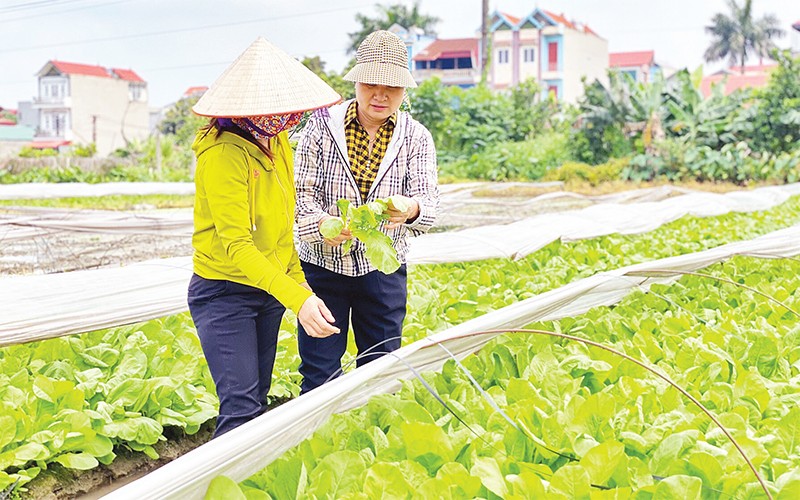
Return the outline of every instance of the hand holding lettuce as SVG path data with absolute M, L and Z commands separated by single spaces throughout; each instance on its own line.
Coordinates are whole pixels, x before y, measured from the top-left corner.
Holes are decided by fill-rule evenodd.
M 380 199 L 361 206 L 355 207 L 346 199 L 341 199 L 336 203 L 342 216 L 326 218 L 320 225 L 320 232 L 327 240 L 333 240 L 347 231 L 364 243 L 366 250 L 366 257 L 373 266 L 385 274 L 389 274 L 397 270 L 400 265 L 391 238 L 380 230 L 380 224 L 389 219 L 388 213 L 390 209 L 402 212 L 408 212 L 411 208 L 410 198 L 399 195 L 395 195 L 384 199 Z M 347 253 L 352 245 L 352 239 L 345 239 L 342 249 L 343 253 Z

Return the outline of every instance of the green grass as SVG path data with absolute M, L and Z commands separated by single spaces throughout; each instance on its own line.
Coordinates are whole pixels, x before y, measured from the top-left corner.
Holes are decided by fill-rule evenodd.
M 194 195 L 171 195 L 156 194 L 152 195 L 117 195 L 97 197 L 81 197 L 59 198 L 11 200 L 0 200 L 0 206 L 23 206 L 84 209 L 125 210 L 131 210 L 143 205 L 150 205 L 154 208 L 162 209 L 169 208 L 183 208 L 192 207 L 194 202 Z

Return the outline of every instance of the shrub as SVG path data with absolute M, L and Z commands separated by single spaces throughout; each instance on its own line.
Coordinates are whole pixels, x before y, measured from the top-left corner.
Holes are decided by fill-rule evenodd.
M 555 180 L 564 182 L 568 184 L 579 182 L 586 182 L 593 186 L 596 186 L 602 183 L 618 180 L 621 178 L 622 171 L 628 166 L 628 158 L 614 158 L 605 163 L 594 166 L 580 162 L 569 162 L 565 163 L 558 168 L 549 172 L 544 178 L 544 180 Z
M 539 180 L 550 170 L 570 159 L 568 135 L 556 132 L 549 132 L 538 136 L 533 140 L 521 142 L 500 142 L 489 146 L 485 149 L 474 153 L 468 157 L 463 157 L 442 165 L 441 170 L 442 175 L 461 178 L 497 181 L 518 180 Z

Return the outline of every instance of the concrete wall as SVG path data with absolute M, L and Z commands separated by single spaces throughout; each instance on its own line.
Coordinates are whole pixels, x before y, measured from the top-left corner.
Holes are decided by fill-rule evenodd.
M 98 155 L 104 156 L 115 150 L 126 146 L 126 141 L 145 139 L 149 134 L 149 112 L 145 87 L 143 100 L 131 100 L 130 82 L 113 78 L 106 78 L 78 75 L 71 75 L 71 114 L 72 140 L 74 144 L 89 144 L 95 141 Z
M 606 73 L 608 65 L 608 42 L 600 37 L 568 28 L 564 30 L 563 49 L 563 100 L 572 103 L 576 102 L 579 97 L 583 95 L 583 89 L 582 78 L 586 78 L 589 83 L 597 79 L 605 85 L 608 81 Z

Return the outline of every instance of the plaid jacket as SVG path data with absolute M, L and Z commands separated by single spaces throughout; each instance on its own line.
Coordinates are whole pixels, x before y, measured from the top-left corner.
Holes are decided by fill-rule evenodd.
M 347 255 L 342 255 L 341 246 L 331 247 L 325 244 L 318 228 L 320 220 L 327 215 L 340 216 L 336 203 L 339 198 L 349 199 L 355 206 L 362 205 L 361 197 L 350 167 L 345 137 L 344 120 L 349 101 L 329 108 L 315 111 L 304 129 L 295 154 L 295 179 L 297 194 L 295 233 L 297 237 L 297 248 L 300 260 L 320 266 L 337 273 L 349 276 L 361 276 L 376 269 L 367 262 L 364 245 L 356 240 Z M 405 263 L 408 247 L 408 236 L 426 232 L 434 223 L 439 202 L 438 177 L 435 147 L 429 131 L 406 112 L 399 112 L 393 135 L 365 203 L 399 193 L 414 198 L 419 204 L 420 214 L 412 223 L 403 225 L 393 230 L 384 230 L 392 239 L 400 262 Z

